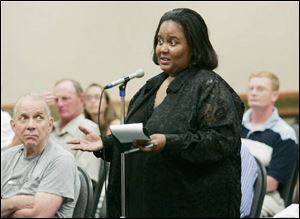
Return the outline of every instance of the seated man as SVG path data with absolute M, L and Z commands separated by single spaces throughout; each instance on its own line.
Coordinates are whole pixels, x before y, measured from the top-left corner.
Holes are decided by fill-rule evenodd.
M 22 144 L 8 149 L 1 154 L 1 217 L 42 217 L 46 218 L 55 217 L 72 217 L 74 208 L 79 194 L 80 186 L 80 182 L 75 161 L 73 156 L 54 141 L 50 140 L 49 136 L 53 126 L 53 120 L 50 115 L 50 111 L 42 96 L 34 94 L 29 94 L 21 97 L 17 102 L 14 108 L 11 125 L 16 135 Z
M 96 183 L 98 182 L 100 165 L 100 160 L 91 153 L 88 152 L 76 151 L 70 149 L 70 145 L 66 144 L 67 141 L 71 139 L 78 138 L 84 139 L 84 135 L 80 131 L 78 128 L 79 125 L 82 125 L 92 130 L 99 135 L 99 131 L 97 125 L 92 121 L 85 118 L 83 112 L 83 107 L 84 101 L 83 90 L 79 82 L 75 80 L 69 79 L 62 79 L 55 84 L 53 93 L 54 99 L 54 103 L 57 109 L 59 116 L 59 120 L 54 123 L 54 128 L 51 135 L 62 147 L 72 153 L 75 158 L 77 165 L 86 171 L 92 180 L 94 188 L 96 187 Z M 51 98 L 48 98 L 48 103 Z
M 296 162 L 298 153 L 296 135 L 294 131 L 283 119 L 279 117 L 277 109 L 274 105 L 278 98 L 279 94 L 279 81 L 276 75 L 270 72 L 260 72 L 251 75 L 249 81 L 248 104 L 251 108 L 245 112 L 242 123 L 243 123 L 241 137 L 244 138 L 243 143 L 247 145 L 250 152 L 262 162 L 266 168 L 267 176 L 267 193 L 264 200 L 261 216 L 266 217 L 274 216 L 277 213 L 285 208 L 284 203 L 277 189 L 278 189 L 279 184 L 284 184 L 290 177 L 294 166 Z

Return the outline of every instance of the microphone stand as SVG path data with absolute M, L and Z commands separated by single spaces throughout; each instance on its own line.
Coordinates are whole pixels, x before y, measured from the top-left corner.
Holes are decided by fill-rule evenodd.
M 125 188 L 126 190 L 125 183 L 125 154 L 123 151 L 121 154 L 121 218 L 125 218 L 125 207 L 126 209 L 125 200 L 126 196 L 125 195 Z M 126 93 L 125 91 L 127 83 L 129 80 L 129 79 L 123 83 L 119 86 L 119 94 L 121 98 L 121 124 L 124 124 L 125 122 L 125 99 Z
M 134 148 L 127 151 L 122 152 L 121 155 L 121 217 L 119 218 L 126 218 L 125 214 L 126 212 L 126 191 L 125 172 L 125 155 L 131 153 L 141 150 L 138 148 Z M 119 87 L 119 95 L 121 98 L 121 116 L 120 114 L 121 120 L 121 124 L 124 124 L 125 122 L 125 99 L 126 93 L 125 91 L 127 83 L 130 79 L 128 77 Z M 145 147 L 149 148 L 155 146 L 152 144 L 150 144 L 146 146 Z

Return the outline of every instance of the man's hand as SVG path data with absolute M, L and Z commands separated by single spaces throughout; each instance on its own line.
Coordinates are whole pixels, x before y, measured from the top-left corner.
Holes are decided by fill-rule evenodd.
M 46 91 L 43 93 L 44 98 L 46 102 L 49 107 L 52 106 L 56 105 L 55 104 L 54 98 L 54 94 L 52 92 Z
M 65 143 L 69 144 L 73 144 L 75 145 L 71 147 L 71 149 L 76 150 L 86 151 L 93 152 L 98 151 L 103 148 L 103 144 L 101 139 L 98 135 L 94 133 L 82 126 L 79 126 L 80 131 L 84 133 L 85 134 L 85 138 L 84 140 L 76 139 L 71 140 Z

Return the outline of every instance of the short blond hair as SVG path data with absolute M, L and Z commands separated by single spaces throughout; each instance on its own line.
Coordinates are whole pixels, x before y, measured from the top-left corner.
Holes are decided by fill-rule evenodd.
M 252 73 L 249 78 L 250 81 L 253 78 L 258 77 L 262 77 L 269 78 L 271 81 L 272 90 L 275 91 L 279 91 L 280 84 L 279 81 L 278 77 L 273 73 L 268 71 L 262 71 L 260 72 Z

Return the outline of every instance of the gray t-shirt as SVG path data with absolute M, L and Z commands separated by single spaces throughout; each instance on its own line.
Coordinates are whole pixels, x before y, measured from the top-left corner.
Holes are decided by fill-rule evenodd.
M 2 198 L 9 198 L 16 195 L 34 195 L 38 192 L 44 192 L 54 194 L 63 197 L 64 199 L 62 206 L 55 215 L 55 217 L 72 217 L 75 205 L 76 204 L 80 189 L 80 181 L 77 170 L 77 166 L 73 156 L 59 145 L 58 145 L 53 141 L 49 139 L 48 143 L 44 150 L 38 155 L 30 157 L 24 157 L 23 151 L 25 147 L 22 145 L 16 146 L 9 149 L 1 154 L 1 194 Z

